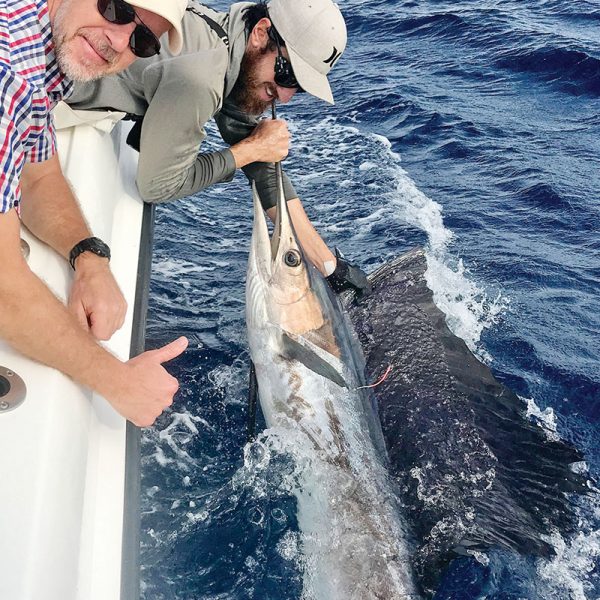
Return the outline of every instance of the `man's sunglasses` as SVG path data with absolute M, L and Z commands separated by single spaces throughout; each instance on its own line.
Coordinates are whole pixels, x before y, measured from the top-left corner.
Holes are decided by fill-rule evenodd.
M 100 14 L 108 21 L 113 24 L 122 25 L 128 24 L 138 20 L 136 26 L 129 39 L 129 46 L 134 55 L 141 58 L 145 58 L 150 57 L 159 53 L 161 48 L 160 42 L 151 30 L 145 25 L 137 14 L 133 6 L 122 0 L 98 0 L 97 7 Z
M 278 55 L 275 60 L 275 70 L 274 81 L 278 86 L 286 88 L 296 88 L 298 92 L 303 92 L 303 90 L 296 78 L 290 61 L 282 55 L 281 47 L 284 43 L 281 37 L 272 25 L 268 30 L 269 38 L 276 44 Z

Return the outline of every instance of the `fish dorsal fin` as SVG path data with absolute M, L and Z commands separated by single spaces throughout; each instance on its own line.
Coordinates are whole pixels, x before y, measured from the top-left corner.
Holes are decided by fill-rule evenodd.
M 330 380 L 340 386 L 348 388 L 349 386 L 342 374 L 342 364 L 339 359 L 321 348 L 304 337 L 282 331 L 283 347 L 286 358 L 296 360 L 304 365 L 312 371 Z

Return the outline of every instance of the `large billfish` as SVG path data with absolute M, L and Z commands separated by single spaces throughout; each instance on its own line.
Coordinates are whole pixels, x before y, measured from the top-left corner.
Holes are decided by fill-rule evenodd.
M 302 459 L 297 464 L 299 484 L 296 490 L 298 522 L 301 531 L 304 574 L 303 598 L 323 600 L 402 600 L 418 597 L 410 567 L 407 529 L 401 518 L 389 487 L 381 429 L 364 382 L 364 359 L 348 320 L 321 274 L 306 262 L 294 232 L 283 195 L 280 189 L 275 229 L 271 240 L 257 193 L 254 188 L 254 224 L 246 287 L 246 316 L 251 356 L 255 366 L 261 406 L 268 426 L 278 432 L 293 455 L 302 447 Z

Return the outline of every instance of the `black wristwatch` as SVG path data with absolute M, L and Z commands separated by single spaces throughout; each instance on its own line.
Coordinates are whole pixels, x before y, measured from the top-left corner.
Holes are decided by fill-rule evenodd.
M 100 239 L 96 237 L 90 237 L 81 241 L 72 248 L 69 255 L 69 262 L 74 271 L 75 269 L 75 260 L 84 252 L 89 251 L 99 256 L 110 260 L 111 255 L 109 246 Z

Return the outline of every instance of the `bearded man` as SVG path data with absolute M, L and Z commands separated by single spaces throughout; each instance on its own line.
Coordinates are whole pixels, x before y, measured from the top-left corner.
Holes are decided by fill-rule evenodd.
M 25 355 L 61 371 L 102 394 L 121 415 L 140 425 L 149 425 L 171 402 L 179 384 L 160 364 L 185 350 L 188 341 L 182 338 L 159 350 L 142 354 L 129 362 L 121 362 L 99 344 L 97 339 L 108 339 L 122 325 L 126 309 L 125 301 L 109 267 L 110 252 L 106 244 L 93 236 L 62 173 L 56 152 L 56 141 L 51 108 L 70 93 L 73 79 L 90 80 L 114 73 L 127 67 L 138 57 L 147 57 L 160 52 L 159 36 L 168 32 L 171 51 L 176 54 L 182 48 L 181 20 L 186 4 L 184 0 L 46 0 L 0 0 L 0 93 L 2 104 L 0 115 L 0 189 L 2 196 L 0 211 L 0 337 Z M 21 219 L 31 232 L 69 261 L 75 271 L 68 310 L 29 268 L 21 252 L 19 210 Z
M 147 202 L 160 202 L 191 195 L 210 185 L 231 180 L 239 167 L 243 170 L 251 182 L 255 182 L 262 202 L 270 217 L 274 218 L 277 192 L 274 163 L 288 156 L 289 134 L 285 121 L 258 119 L 273 102 L 287 103 L 301 90 L 333 104 L 333 98 L 327 76 L 345 49 L 347 37 L 344 19 L 332 0 L 272 0 L 255 4 L 244 2 L 233 4 L 228 13 L 219 13 L 191 0 L 183 20 L 184 47 L 180 56 L 172 57 L 168 53 L 137 64 L 117 76 L 77 87 L 70 101 L 73 108 L 112 108 L 142 118 L 129 140 L 140 152 L 136 185 Z M 294 225 L 308 259 L 324 273 L 336 291 L 348 288 L 365 289 L 368 283 L 362 271 L 331 252 L 312 226 L 290 181 L 284 173 L 284 191 Z M 201 145 L 206 136 L 204 126 L 214 117 L 222 137 L 229 147 L 215 152 L 200 152 Z

